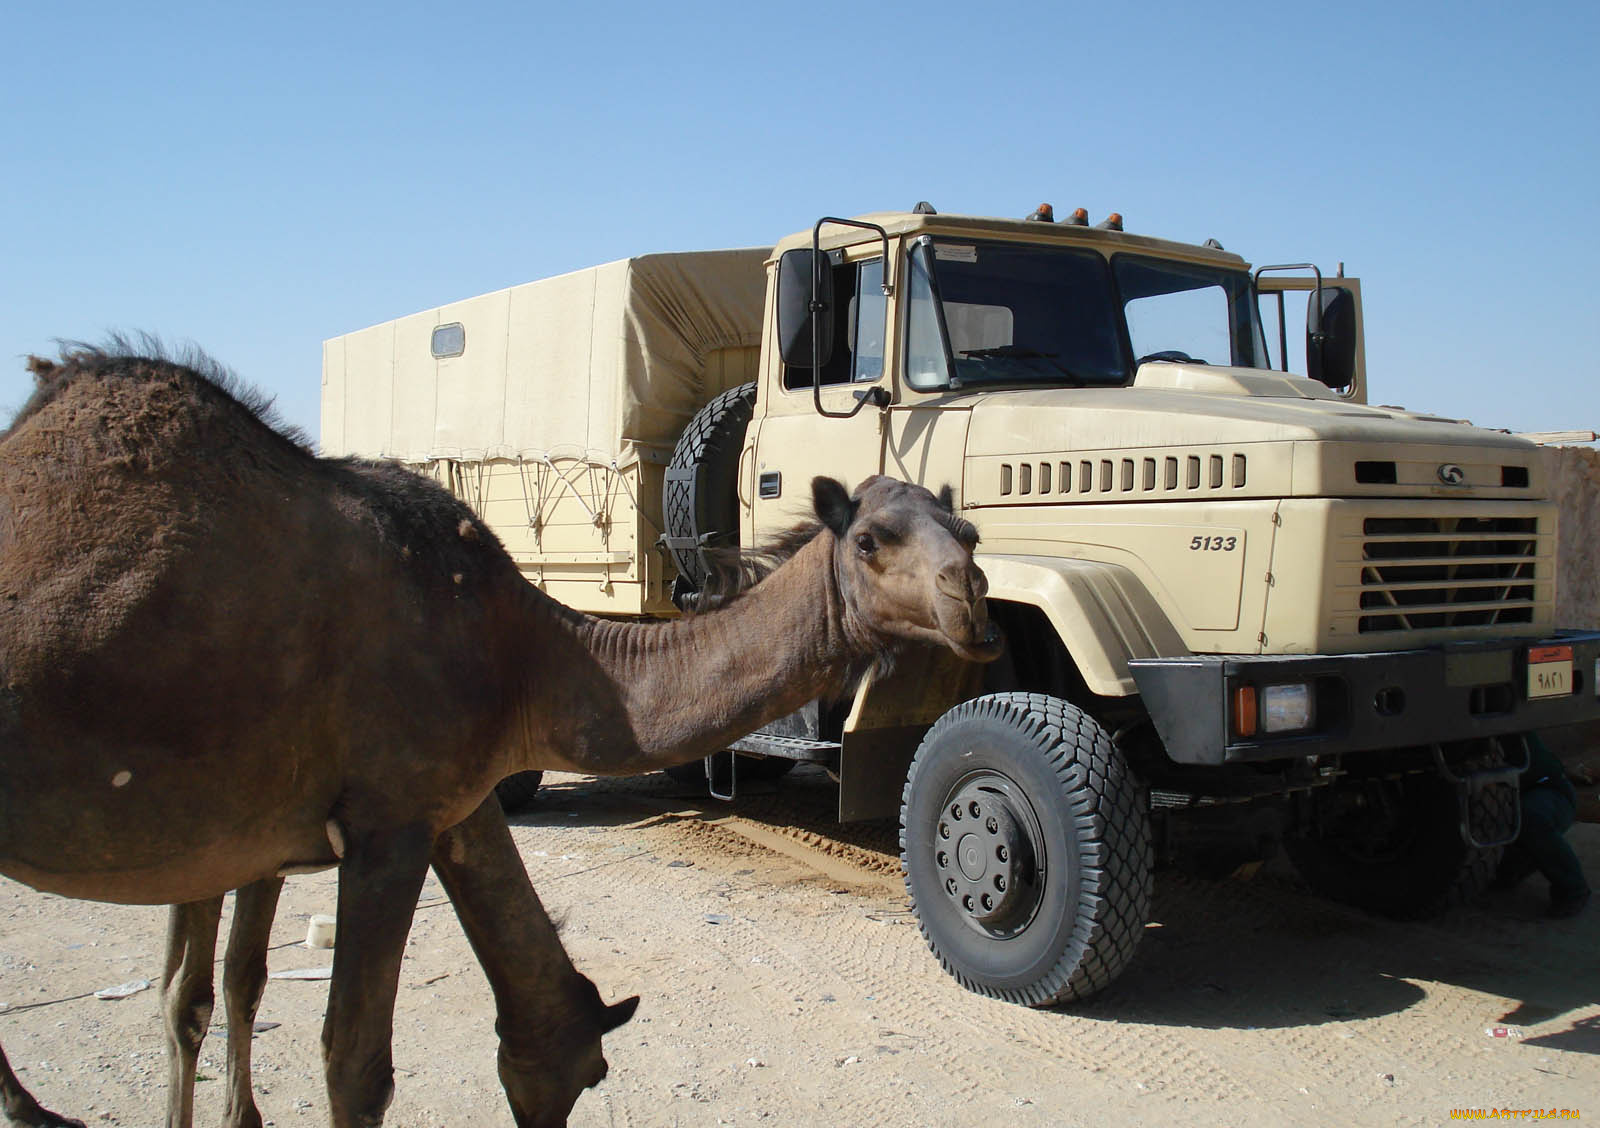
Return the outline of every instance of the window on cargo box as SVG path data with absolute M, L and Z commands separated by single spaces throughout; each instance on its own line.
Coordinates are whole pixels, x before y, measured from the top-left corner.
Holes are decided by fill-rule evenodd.
M 431 352 L 433 357 L 441 359 L 463 355 L 465 342 L 464 326 L 460 323 L 451 323 L 436 327 L 433 331 L 431 341 Z

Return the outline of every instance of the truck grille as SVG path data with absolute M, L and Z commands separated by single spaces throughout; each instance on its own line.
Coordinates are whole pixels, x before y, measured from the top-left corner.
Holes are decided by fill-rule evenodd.
M 1524 623 L 1533 622 L 1535 603 L 1534 585 L 1538 527 L 1537 517 L 1366 517 L 1363 527 L 1359 629 L 1360 633 Z

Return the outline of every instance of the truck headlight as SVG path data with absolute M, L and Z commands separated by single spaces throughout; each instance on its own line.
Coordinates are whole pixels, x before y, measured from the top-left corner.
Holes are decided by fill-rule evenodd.
M 1308 682 L 1265 686 L 1240 685 L 1234 691 L 1233 714 L 1233 729 L 1238 738 L 1249 739 L 1259 734 L 1282 734 L 1310 729 L 1315 721 L 1311 686 Z
M 1305 683 L 1265 686 L 1260 689 L 1260 708 L 1261 730 L 1266 733 L 1278 733 L 1298 731 L 1310 728 L 1314 720 L 1310 685 Z

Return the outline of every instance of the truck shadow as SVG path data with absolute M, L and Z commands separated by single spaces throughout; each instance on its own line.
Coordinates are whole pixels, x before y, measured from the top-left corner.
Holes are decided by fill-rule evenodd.
M 1463 1013 L 1461 1022 L 1483 1032 L 1499 1027 L 1518 1028 L 1559 1021 L 1600 998 L 1595 954 L 1599 931 L 1592 920 L 1548 921 L 1537 915 L 1543 902 L 1533 888 L 1502 894 L 1428 922 L 1393 922 L 1324 901 L 1298 888 L 1287 872 L 1259 874 L 1254 880 L 1208 881 L 1168 869 L 1158 874 L 1151 921 L 1137 957 L 1114 986 L 1099 997 L 1066 1009 L 1085 1017 L 1219 1029 L 1266 1029 L 1327 1024 L 1400 1012 L 1423 1001 L 1431 984 L 1448 984 L 1482 994 L 1481 1008 Z M 1587 1017 L 1527 1042 L 1586 1053 L 1600 1053 L 1600 1030 L 1594 1017 Z
M 1449 984 L 1481 995 L 1477 1009 L 1458 1007 L 1465 1037 L 1502 1027 L 1532 1045 L 1600 1056 L 1600 1015 L 1572 1016 L 1600 1001 L 1600 912 L 1593 910 L 1574 920 L 1544 919 L 1544 884 L 1537 878 L 1431 921 L 1399 923 L 1330 902 L 1305 891 L 1282 856 L 1229 878 L 1211 879 L 1170 867 L 1157 870 L 1149 922 L 1138 953 L 1115 984 L 1089 1001 L 1055 1009 L 1082 1018 L 1209 1029 L 1264 1030 L 1315 1026 L 1399 1013 L 1424 1001 L 1432 984 Z M 706 800 L 660 777 L 583 781 L 551 790 L 531 813 L 511 820 L 542 824 L 625 827 L 669 807 L 699 807 L 717 815 L 730 813 L 778 831 L 798 827 L 881 857 L 898 857 L 897 825 L 891 820 L 843 824 L 833 821 L 831 792 L 799 772 L 776 788 L 768 785 L 728 805 Z M 1580 825 L 1572 837 L 1591 874 L 1600 872 L 1600 826 Z M 1519 1028 L 1551 1027 L 1534 1035 Z

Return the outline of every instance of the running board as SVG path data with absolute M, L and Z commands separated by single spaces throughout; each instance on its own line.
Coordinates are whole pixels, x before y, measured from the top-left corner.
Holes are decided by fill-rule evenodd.
M 797 737 L 757 733 L 733 742 L 725 751 L 712 754 L 704 759 L 708 792 L 714 798 L 725 801 L 733 801 L 737 791 L 738 753 L 753 754 L 806 762 L 835 764 L 842 747 L 840 743 Z M 728 788 L 725 794 L 716 789 L 715 761 L 717 756 L 729 757 Z
M 800 737 L 775 735 L 758 732 L 734 742 L 729 746 L 733 751 L 790 759 L 805 762 L 828 763 L 834 761 L 842 750 L 842 743 Z

